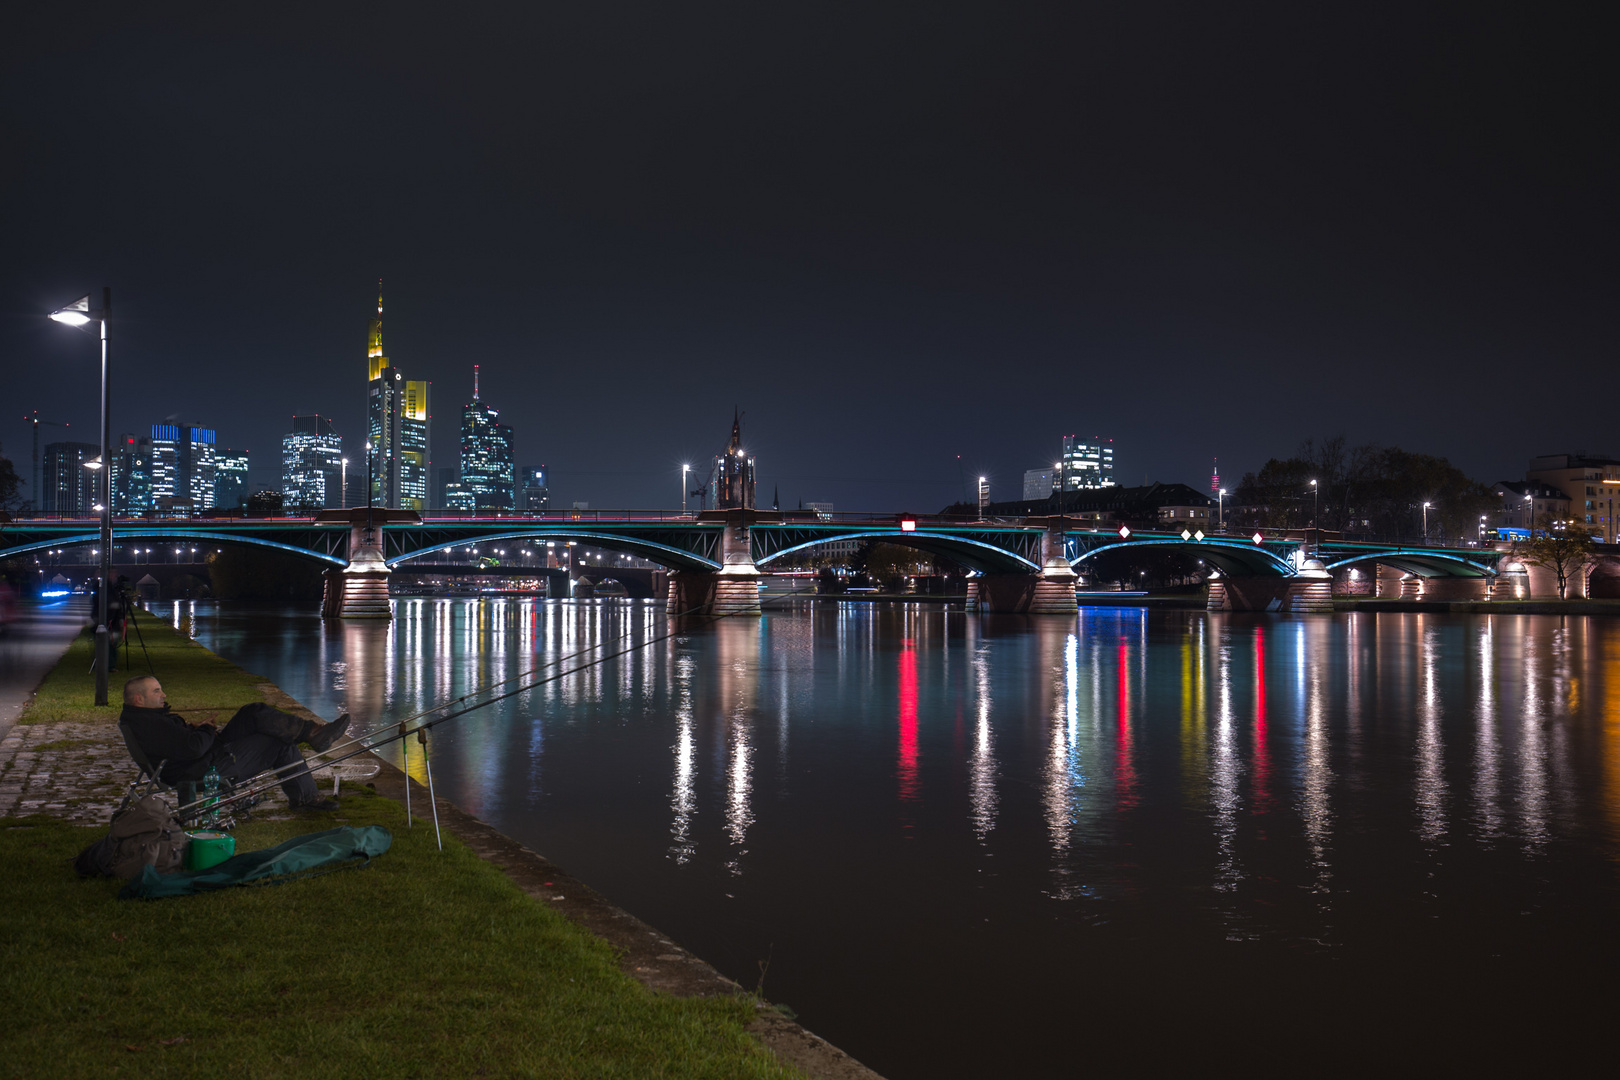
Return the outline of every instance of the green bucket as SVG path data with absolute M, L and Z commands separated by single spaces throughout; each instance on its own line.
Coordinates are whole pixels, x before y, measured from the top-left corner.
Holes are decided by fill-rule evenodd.
M 234 837 L 228 834 L 219 832 L 190 832 L 185 858 L 185 867 L 189 870 L 204 870 L 223 862 L 234 855 Z

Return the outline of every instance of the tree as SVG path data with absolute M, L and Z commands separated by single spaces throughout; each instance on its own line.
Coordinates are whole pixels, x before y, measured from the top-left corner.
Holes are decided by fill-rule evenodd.
M 11 461 L 0 455 L 0 533 L 3 533 L 5 525 L 10 520 L 10 514 L 20 506 L 19 492 L 21 481 Z
M 1583 523 L 1555 520 L 1546 514 L 1538 519 L 1531 538 L 1524 546 L 1521 557 L 1527 563 L 1555 571 L 1560 600 L 1565 599 L 1569 580 L 1584 568 L 1593 546 L 1593 530 Z

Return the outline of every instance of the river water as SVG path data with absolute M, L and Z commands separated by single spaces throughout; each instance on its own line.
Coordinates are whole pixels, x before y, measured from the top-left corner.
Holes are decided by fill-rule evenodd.
M 1155 1074 L 1215 1068 L 1265 1074 L 1573 1067 L 1608 1044 L 1620 942 L 1620 619 L 1367 613 L 1298 617 L 1088 608 L 1075 619 L 974 615 L 936 605 L 805 604 L 760 618 L 673 626 L 654 602 L 398 599 L 392 624 L 321 622 L 316 611 L 184 603 L 154 608 L 215 651 L 271 679 L 326 717 L 348 708 L 361 723 L 391 721 L 540 667 L 551 680 L 436 730 L 432 750 L 438 793 L 555 861 L 893 1080 L 924 1077 Z M 557 672 L 628 649 L 571 675 Z

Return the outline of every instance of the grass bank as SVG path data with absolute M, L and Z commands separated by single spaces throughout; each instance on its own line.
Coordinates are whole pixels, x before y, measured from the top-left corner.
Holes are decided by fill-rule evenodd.
M 190 898 L 148 902 L 117 900 L 120 881 L 76 879 L 68 859 L 102 832 L 42 817 L 0 819 L 0 855 L 10 870 L 0 878 L 0 1002 L 7 1010 L 0 1077 L 82 1077 L 120 1074 L 159 1077 L 796 1077 L 744 1030 L 757 1008 L 749 997 L 680 998 L 652 992 L 620 971 L 614 949 L 529 896 L 452 836 L 438 852 L 431 827 L 406 830 L 402 806 L 368 790 L 345 788 L 340 812 L 291 820 L 250 822 L 237 829 L 238 851 L 268 847 L 296 834 L 343 824 L 387 826 L 394 834 L 394 848 L 368 866 L 282 886 L 233 889 Z M 177 706 L 209 704 L 228 709 L 254 697 L 261 683 L 173 632 L 147 628 L 147 642 L 160 678 Z M 87 645 L 82 638 L 59 665 L 24 722 L 48 717 L 113 721 L 116 710 L 91 706 Z
M 121 708 L 122 686 L 128 678 L 154 672 L 163 684 L 172 708 L 194 721 L 214 719 L 222 713 L 225 720 L 245 703 L 265 700 L 264 679 L 244 671 L 201 646 L 144 610 L 137 613 L 140 637 L 131 632 L 130 650 L 120 649 L 109 683 L 109 706 L 97 707 L 94 703 L 94 678 L 90 671 L 94 652 L 94 631 L 87 629 L 74 640 L 63 658 L 44 679 L 35 697 L 19 718 L 18 723 L 74 722 L 115 724 Z

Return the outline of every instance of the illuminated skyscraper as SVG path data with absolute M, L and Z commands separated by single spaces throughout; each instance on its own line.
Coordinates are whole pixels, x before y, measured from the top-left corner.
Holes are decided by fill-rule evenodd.
M 234 451 L 227 449 L 217 453 L 215 459 L 214 504 L 215 508 L 232 510 L 244 507 L 249 495 L 248 483 L 249 455 L 247 451 Z
M 152 426 L 152 476 L 151 493 L 154 506 L 166 509 L 176 508 L 176 504 L 196 510 L 212 508 L 214 504 L 216 467 L 215 454 L 216 432 L 212 429 L 186 424 L 160 424 Z
M 430 382 L 409 380 L 390 364 L 382 345 L 382 299 L 380 281 L 377 315 L 371 322 L 368 340 L 368 435 L 372 474 L 372 499 L 375 505 L 420 511 L 427 509 L 429 461 Z
M 461 429 L 460 468 L 460 485 L 470 495 L 476 509 L 511 509 L 515 506 L 516 484 L 512 432 L 511 426 L 498 423 L 498 411 L 481 402 L 479 396 L 479 365 L 474 365 L 473 399 L 463 409 Z
M 334 508 L 341 504 L 342 464 L 342 440 L 334 431 L 330 419 L 313 414 L 293 417 L 292 431 L 282 439 L 282 490 L 284 507 L 309 509 Z
M 124 432 L 113 440 L 111 451 L 113 473 L 111 483 L 114 516 L 143 514 L 151 509 L 151 439 Z
M 1099 437 L 1089 442 L 1080 440 L 1078 436 L 1068 435 L 1062 439 L 1061 479 L 1060 490 L 1067 491 L 1097 489 L 1115 486 L 1113 454 L 1113 440 Z

